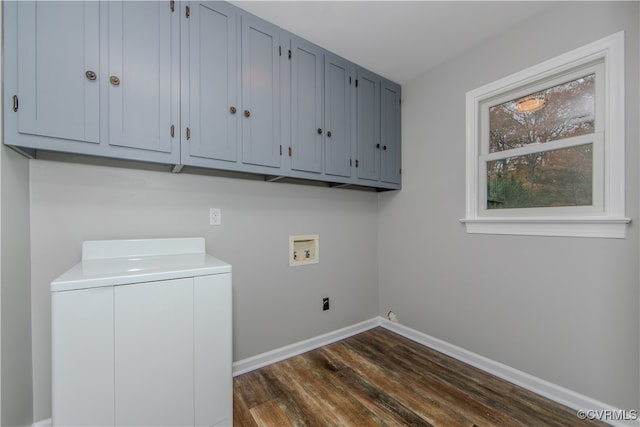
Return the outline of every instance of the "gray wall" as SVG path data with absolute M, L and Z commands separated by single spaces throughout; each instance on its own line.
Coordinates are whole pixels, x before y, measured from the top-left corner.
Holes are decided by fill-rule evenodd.
M 0 291 L 2 295 L 0 309 L 1 340 L 0 371 L 2 395 L 0 409 L 2 426 L 29 426 L 32 422 L 32 375 L 31 310 L 29 263 L 29 165 L 27 160 L 7 147 L 0 146 L 1 211 L 0 242 L 1 247 L 0 266 Z
M 79 261 L 83 240 L 102 239 L 204 236 L 208 252 L 233 265 L 234 360 L 242 359 L 376 317 L 378 308 L 377 253 L 377 193 L 370 192 L 197 175 L 80 164 L 40 159 L 31 162 L 32 309 L 33 327 L 34 415 L 37 421 L 50 416 L 50 281 Z M 320 264 L 288 267 L 289 235 L 320 234 Z M 222 208 L 222 226 L 208 226 L 208 211 L 210 207 Z M 322 299 L 325 295 L 331 297 L 331 310 L 322 312 Z
M 0 426 L 28 426 L 32 424 L 32 371 L 31 356 L 32 352 L 31 335 L 31 312 L 29 264 L 30 260 L 29 244 L 29 161 L 4 146 L 0 146 L 0 342 Z M 2 22 L 0 9 L 0 34 L 2 31 Z M 2 69 L 0 65 L 0 80 L 2 80 Z M 2 106 L 0 106 L 0 117 L 2 114 Z
M 638 2 L 611 3 L 559 2 L 539 17 L 403 85 L 403 191 L 381 194 L 379 210 L 379 249 L 380 315 L 392 309 L 405 325 L 533 375 L 624 409 L 639 409 L 639 313 L 638 226 L 638 85 Z M 627 127 L 626 156 L 627 214 L 633 221 L 624 240 L 482 235 L 469 235 L 458 220 L 465 216 L 465 92 L 621 30 L 626 30 L 626 61 Z

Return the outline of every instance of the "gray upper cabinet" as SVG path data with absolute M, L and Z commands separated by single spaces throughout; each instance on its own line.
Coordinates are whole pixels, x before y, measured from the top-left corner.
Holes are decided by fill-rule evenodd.
M 352 90 L 351 63 L 327 52 L 324 57 L 324 110 L 325 130 L 324 134 L 325 172 L 328 175 L 342 177 L 350 177 L 352 168 L 352 131 L 351 96 Z
M 179 162 L 178 143 L 171 138 L 170 128 L 179 118 L 179 22 L 165 2 L 76 2 L 30 1 L 26 2 L 8 2 L 5 6 L 5 105 L 12 106 L 5 116 L 5 143 L 28 149 L 50 150 L 169 163 Z
M 182 164 L 210 167 L 234 167 L 239 157 L 239 129 L 241 116 L 240 93 L 239 17 L 237 9 L 227 3 L 206 1 L 204 2 L 190 2 L 190 13 L 183 30 L 183 83 L 182 118 L 184 141 L 182 145 Z M 188 127 L 190 139 L 185 139 Z
M 357 153 L 356 163 L 357 177 L 361 179 L 375 181 L 379 180 L 380 174 L 380 78 L 377 76 L 365 70 L 358 68 L 356 78 L 356 117 L 357 135 L 356 139 Z
M 301 173 L 294 176 L 314 178 L 313 174 L 324 174 L 326 180 L 347 183 L 351 175 L 351 151 L 352 147 L 351 120 L 351 88 L 350 84 L 352 68 L 351 63 L 293 35 L 291 39 L 291 75 L 290 79 L 291 89 L 291 118 L 290 122 L 291 134 L 290 166 L 292 171 Z
M 108 57 L 102 75 L 108 94 L 108 135 L 106 139 L 110 145 L 166 154 L 177 163 L 179 156 L 177 140 L 172 136 L 171 127 L 179 123 L 180 94 L 179 67 L 179 14 L 171 10 L 169 2 L 129 1 L 106 1 L 101 6 L 108 9 L 106 14 L 108 28 Z M 139 154 L 139 160 L 147 159 L 150 153 Z M 166 157 L 161 155 L 156 160 Z
M 4 51 L 5 61 L 5 140 L 25 148 L 57 149 L 60 141 L 68 151 L 85 149 L 81 145 L 96 145 L 99 141 L 99 107 L 100 93 L 98 75 L 100 71 L 99 6 L 97 2 L 68 2 L 31 1 L 27 2 L 8 2 L 4 3 L 5 25 Z
M 3 2 L 4 143 L 30 156 L 44 150 L 135 160 L 173 165 L 178 172 L 183 165 L 261 174 L 271 179 L 287 177 L 325 181 L 338 185 L 356 185 L 386 189 L 400 189 L 400 87 L 342 58 L 223 1 L 148 1 L 109 0 L 67 1 L 37 0 Z
M 356 124 L 357 128 L 356 145 L 356 164 L 357 176 L 360 180 L 377 182 L 374 186 L 391 189 L 399 188 L 401 183 L 400 120 L 400 86 L 362 69 L 358 69 L 356 87 Z
M 292 170 L 318 173 L 322 173 L 322 143 L 325 132 L 322 120 L 322 66 L 323 52 L 320 48 L 293 36 L 291 46 L 291 147 L 290 153 Z
M 400 108 L 400 86 L 396 84 L 383 79 L 381 85 L 381 117 L 380 121 L 381 131 L 381 181 L 393 184 L 400 184 L 401 164 L 401 140 L 400 121 L 401 117 Z
M 241 19 L 242 24 L 241 41 L 242 69 L 242 162 L 248 166 L 249 171 L 266 170 L 262 168 L 252 168 L 251 165 L 279 169 L 281 165 L 280 116 L 280 87 L 279 83 L 280 73 L 279 53 L 280 49 L 280 28 L 247 14 L 242 14 Z

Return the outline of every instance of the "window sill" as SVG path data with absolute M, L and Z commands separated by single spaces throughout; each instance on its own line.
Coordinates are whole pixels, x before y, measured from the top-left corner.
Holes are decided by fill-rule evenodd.
M 467 233 L 480 234 L 520 235 L 541 236 L 584 237 L 607 238 L 625 238 L 627 225 L 631 222 L 631 218 L 604 218 L 600 217 L 584 218 L 564 218 L 560 217 L 548 218 L 491 218 L 467 218 L 459 220 L 466 225 Z

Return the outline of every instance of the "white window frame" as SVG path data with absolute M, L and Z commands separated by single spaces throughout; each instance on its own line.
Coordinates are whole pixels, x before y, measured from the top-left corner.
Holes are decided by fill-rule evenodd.
M 462 220 L 468 233 L 617 238 L 624 238 L 630 218 L 625 217 L 625 124 L 624 61 L 624 31 L 615 34 L 466 93 L 466 216 Z M 488 132 L 488 108 L 527 93 L 551 86 L 560 79 L 570 78 L 578 67 L 580 73 L 596 71 L 596 124 L 594 133 L 564 140 L 557 144 L 558 148 L 593 142 L 593 205 L 585 207 L 555 207 L 512 209 L 486 209 L 486 161 L 495 156 L 504 157 L 504 152 L 491 154 L 488 149 L 488 139 L 482 137 L 482 132 Z M 537 148 L 525 147 L 511 150 L 515 157 Z

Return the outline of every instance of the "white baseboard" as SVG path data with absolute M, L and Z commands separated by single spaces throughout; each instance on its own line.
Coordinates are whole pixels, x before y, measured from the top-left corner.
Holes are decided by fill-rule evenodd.
M 237 376 L 286 359 L 323 346 L 346 338 L 376 327 L 380 325 L 379 318 L 374 318 L 369 320 L 322 335 L 267 352 L 248 358 L 233 363 L 233 376 Z
M 578 411 L 584 410 L 600 411 L 614 416 L 624 413 L 620 409 L 560 386 L 482 356 L 400 324 L 391 322 L 385 318 L 379 317 L 379 325 L 382 327 L 435 350 L 510 382 Z M 606 419 L 601 420 L 613 426 L 640 426 L 640 421 L 621 421 Z

